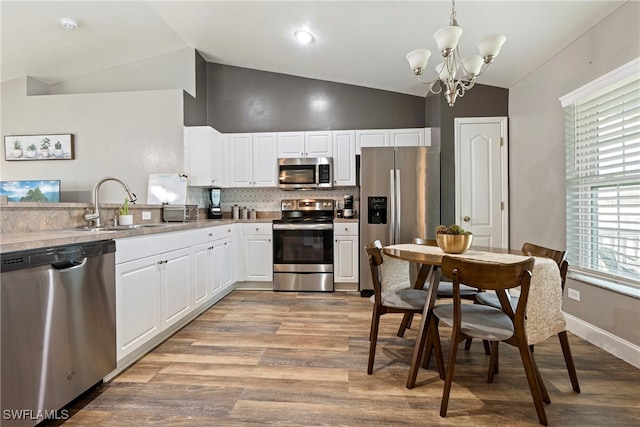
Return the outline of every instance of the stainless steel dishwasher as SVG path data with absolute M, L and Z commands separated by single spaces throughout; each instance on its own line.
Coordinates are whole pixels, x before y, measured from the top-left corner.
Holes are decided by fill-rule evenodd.
M 0 309 L 1 313 L 1 365 L 0 369 L 2 418 L 0 424 L 4 426 L 32 426 L 46 419 L 65 417 L 65 412 L 59 410 L 75 398 L 99 382 L 116 367 L 115 266 L 115 241 L 102 241 L 7 253 L 1 255 Z

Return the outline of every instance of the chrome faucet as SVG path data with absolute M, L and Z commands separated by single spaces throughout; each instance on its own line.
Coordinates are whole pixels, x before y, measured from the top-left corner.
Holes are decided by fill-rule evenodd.
M 92 193 L 92 201 L 94 205 L 93 212 L 91 213 L 88 208 L 86 209 L 83 217 L 85 221 L 92 222 L 94 227 L 100 227 L 101 225 L 99 206 L 99 189 L 102 184 L 107 181 L 115 181 L 121 184 L 126 193 L 128 198 L 131 203 L 135 203 L 137 197 L 131 190 L 128 185 L 125 181 L 119 178 L 115 177 L 105 177 L 100 180 L 94 185 Z

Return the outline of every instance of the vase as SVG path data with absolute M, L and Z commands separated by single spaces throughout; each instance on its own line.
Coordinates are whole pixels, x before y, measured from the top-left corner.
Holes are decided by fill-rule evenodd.
M 463 253 L 468 250 L 472 243 L 473 238 L 473 234 L 462 234 L 458 235 L 442 234 L 438 233 L 436 236 L 436 241 L 438 245 L 445 253 L 454 254 L 459 254 Z
M 133 223 L 133 215 L 119 215 L 118 220 L 119 225 L 132 225 Z
M 21 149 L 13 149 L 12 152 L 13 158 L 18 158 L 22 157 L 23 153 L 23 150 Z

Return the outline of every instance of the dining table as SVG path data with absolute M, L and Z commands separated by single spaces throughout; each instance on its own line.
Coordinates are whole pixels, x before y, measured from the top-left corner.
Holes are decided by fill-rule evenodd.
M 420 364 L 424 354 L 429 322 L 436 299 L 441 276 L 440 268 L 444 256 L 457 257 L 492 263 L 503 264 L 519 262 L 529 258 L 520 251 L 500 248 L 473 246 L 462 254 L 448 254 L 437 246 L 416 244 L 409 243 L 386 246 L 382 249 L 383 256 L 418 264 L 420 268 L 413 287 L 422 290 L 426 282 L 428 284 L 426 301 L 413 351 L 406 387 L 410 389 L 415 387 Z M 552 259 L 534 256 L 535 260 L 527 306 L 527 338 L 530 345 L 540 342 L 566 329 L 566 322 L 561 308 L 562 302 L 562 292 L 560 272 L 557 263 Z

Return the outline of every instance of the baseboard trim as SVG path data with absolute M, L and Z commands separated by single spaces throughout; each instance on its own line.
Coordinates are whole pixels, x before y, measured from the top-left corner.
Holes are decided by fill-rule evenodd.
M 621 359 L 639 369 L 640 369 L 640 347 L 632 343 L 625 340 L 569 314 L 565 313 L 567 325 L 567 330 L 579 337 Z

